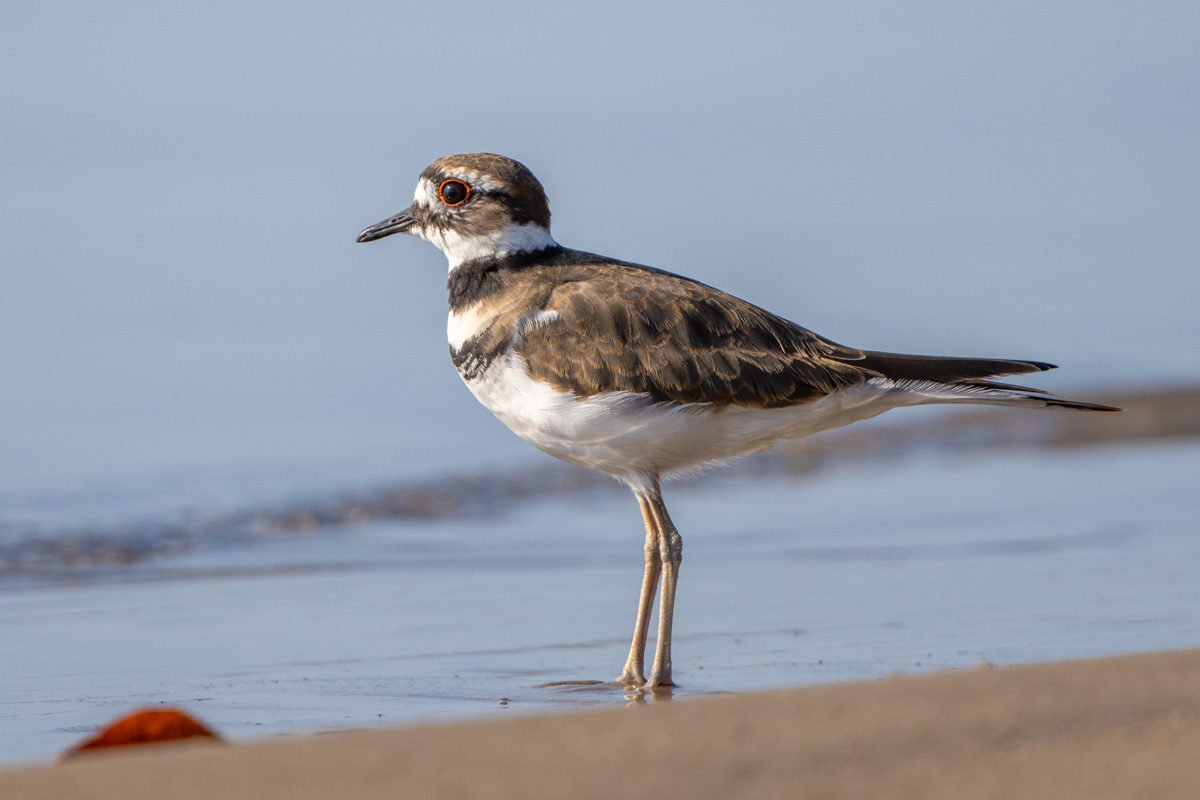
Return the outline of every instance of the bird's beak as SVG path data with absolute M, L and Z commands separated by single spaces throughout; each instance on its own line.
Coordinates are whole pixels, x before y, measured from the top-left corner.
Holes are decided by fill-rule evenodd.
M 393 234 L 406 232 L 417 222 L 411 208 L 367 228 L 360 233 L 355 241 L 362 243 L 377 240 Z

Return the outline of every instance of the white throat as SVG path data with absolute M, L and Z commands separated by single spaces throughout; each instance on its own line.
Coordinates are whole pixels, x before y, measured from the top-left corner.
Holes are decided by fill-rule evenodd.
M 531 222 L 522 224 L 511 224 L 493 233 L 475 236 L 465 236 L 453 231 L 442 231 L 435 228 L 421 231 L 419 235 L 439 248 L 447 256 L 451 272 L 463 263 L 482 257 L 495 257 L 511 254 L 532 252 L 548 247 L 557 245 L 547 229 L 536 223 Z

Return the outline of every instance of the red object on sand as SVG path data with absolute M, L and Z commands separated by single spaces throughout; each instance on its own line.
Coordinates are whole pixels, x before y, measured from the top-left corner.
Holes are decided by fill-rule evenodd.
M 179 709 L 167 707 L 135 711 L 117 720 L 91 739 L 85 741 L 65 753 L 66 758 L 93 749 L 157 743 L 200 737 L 220 741 L 220 737 L 194 718 Z

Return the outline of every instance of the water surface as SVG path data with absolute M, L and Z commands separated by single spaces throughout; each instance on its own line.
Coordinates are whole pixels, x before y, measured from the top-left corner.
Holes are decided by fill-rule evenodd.
M 105 720 L 137 705 L 179 702 L 235 739 L 386 724 L 630 703 L 619 688 L 543 687 L 550 682 L 611 680 L 624 662 L 641 573 L 641 527 L 635 502 L 623 492 L 600 491 L 579 497 L 521 504 L 492 519 L 377 522 L 119 567 L 81 584 L 0 585 L 5 681 L 0 690 L 0 761 L 48 759 Z M 676 620 L 675 664 L 680 696 L 877 677 L 906 672 L 1187 647 L 1200 643 L 1200 545 L 1194 476 L 1200 473 L 1200 444 L 1182 444 L 952 457 L 941 455 L 839 469 L 800 478 L 730 476 L 673 488 L 667 500 L 686 541 Z

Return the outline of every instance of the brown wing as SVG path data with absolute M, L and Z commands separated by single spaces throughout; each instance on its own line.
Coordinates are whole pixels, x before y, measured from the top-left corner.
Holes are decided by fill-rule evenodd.
M 517 348 L 526 361 L 532 378 L 584 396 L 606 391 L 624 391 L 648 394 L 656 400 L 774 408 L 806 402 L 875 374 L 854 364 L 864 352 L 840 346 L 753 305 L 715 289 L 672 274 L 616 263 L 590 265 L 571 274 L 556 276 L 565 281 L 553 289 L 543 308 L 557 313 L 560 320 L 530 329 Z

